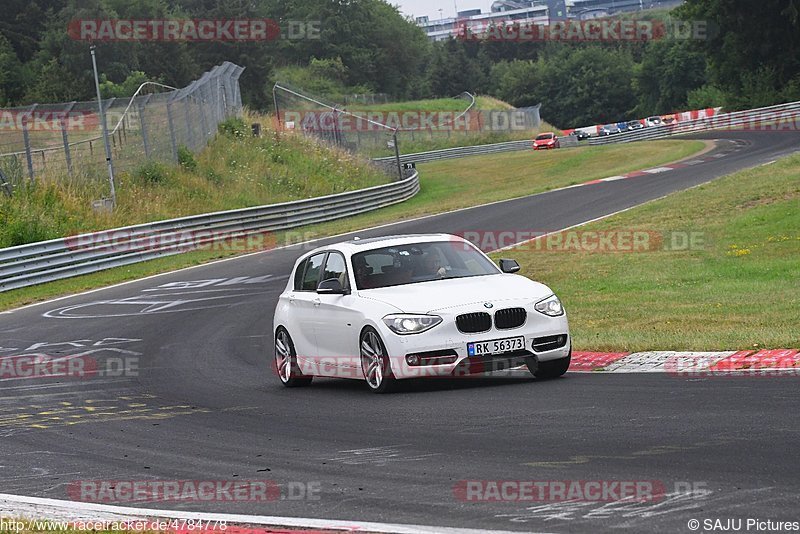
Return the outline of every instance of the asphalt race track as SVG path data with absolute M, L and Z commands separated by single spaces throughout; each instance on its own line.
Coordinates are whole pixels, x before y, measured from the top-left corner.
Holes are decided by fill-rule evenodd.
M 392 395 L 372 395 L 360 381 L 317 379 L 308 389 L 284 390 L 272 372 L 272 309 L 301 246 L 233 259 L 0 314 L 0 355 L 31 353 L 53 355 L 90 354 L 99 362 L 136 362 L 138 373 L 78 379 L 0 379 L 0 492 L 68 500 L 75 480 L 272 480 L 283 486 L 293 482 L 320 483 L 319 498 L 264 502 L 154 503 L 159 508 L 546 532 L 627 530 L 686 532 L 689 518 L 753 518 L 796 521 L 800 476 L 797 447 L 800 436 L 800 389 L 796 378 L 679 378 L 663 374 L 598 375 L 569 373 L 559 380 L 541 382 L 527 376 L 423 381 Z M 361 232 L 362 237 L 401 233 L 560 229 L 624 209 L 799 150 L 800 133 L 719 132 L 701 137 L 722 140 L 704 163 L 663 173 L 566 189 Z M 614 481 L 660 481 L 669 494 L 656 502 L 465 502 L 454 489 L 468 480 Z

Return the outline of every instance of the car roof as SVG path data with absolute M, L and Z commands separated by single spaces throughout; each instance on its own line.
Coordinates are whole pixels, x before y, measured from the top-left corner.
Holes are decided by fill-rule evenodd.
M 449 234 L 439 233 L 432 234 L 407 234 L 376 237 L 359 239 L 358 238 L 342 241 L 314 249 L 303 257 L 325 250 L 338 250 L 347 254 L 351 254 L 368 250 L 398 245 L 404 245 L 416 243 L 443 241 L 465 241 L 462 237 Z

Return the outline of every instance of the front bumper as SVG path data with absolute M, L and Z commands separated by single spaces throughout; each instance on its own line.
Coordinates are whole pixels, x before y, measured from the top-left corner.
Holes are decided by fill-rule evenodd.
M 481 373 L 518 366 L 525 363 L 526 358 L 534 357 L 541 362 L 564 358 L 569 355 L 571 342 L 566 314 L 556 317 L 548 317 L 526 306 L 528 314 L 527 320 L 522 326 L 508 329 L 499 329 L 493 324 L 490 330 L 480 333 L 463 333 L 458 330 L 455 323 L 455 315 L 476 310 L 459 309 L 447 314 L 440 313 L 444 321 L 440 325 L 420 334 L 397 335 L 386 327 L 380 330 L 389 356 L 394 376 L 399 379 Z M 469 356 L 467 348 L 468 343 L 519 337 L 524 337 L 524 349 L 511 352 L 494 354 L 487 356 Z M 410 354 L 419 356 L 417 365 L 410 365 L 407 358 Z M 563 340 L 554 340 L 555 336 L 563 336 Z

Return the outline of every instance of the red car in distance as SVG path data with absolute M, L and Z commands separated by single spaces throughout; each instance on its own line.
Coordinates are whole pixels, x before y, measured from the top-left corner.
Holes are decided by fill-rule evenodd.
M 552 132 L 545 132 L 540 134 L 534 139 L 532 147 L 534 150 L 547 149 L 552 149 L 559 148 L 559 144 L 558 137 Z

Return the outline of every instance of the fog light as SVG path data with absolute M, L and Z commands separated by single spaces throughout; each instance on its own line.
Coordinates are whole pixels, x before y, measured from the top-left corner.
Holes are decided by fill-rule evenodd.
M 419 355 L 411 354 L 406 356 L 406 360 L 408 364 L 412 366 L 416 366 L 419 365 L 420 361 Z

